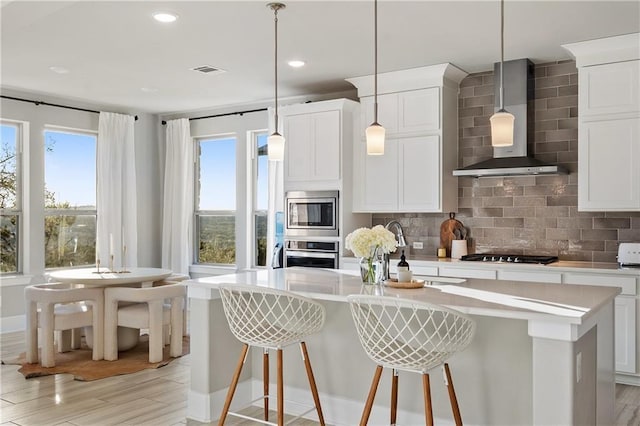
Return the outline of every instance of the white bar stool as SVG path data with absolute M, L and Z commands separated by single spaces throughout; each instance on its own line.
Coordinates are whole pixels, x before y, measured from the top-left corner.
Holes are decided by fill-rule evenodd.
M 296 295 L 290 292 L 261 287 L 233 284 L 235 285 L 221 285 L 219 289 L 225 314 L 231 330 L 235 337 L 244 344 L 232 379 L 218 424 L 223 425 L 228 415 L 255 420 L 272 425 L 276 424 L 268 421 L 269 390 L 269 349 L 277 349 L 277 425 L 284 426 L 283 369 L 282 348 L 299 342 L 320 425 L 325 425 L 315 381 L 304 338 L 320 331 L 324 325 L 325 315 L 324 306 L 310 299 Z M 263 380 L 264 394 L 262 398 L 264 402 L 264 421 L 228 411 L 248 352 L 249 345 L 263 348 Z M 312 411 L 312 408 L 291 421 Z
M 367 354 L 377 365 L 373 380 L 361 419 L 360 425 L 367 425 L 383 367 L 393 368 L 391 406 L 391 425 L 396 423 L 398 379 L 398 369 L 422 374 L 426 424 L 433 426 L 433 417 L 428 370 L 442 364 L 454 418 L 456 425 L 462 425 L 462 420 L 448 364 L 445 361 L 454 354 L 466 348 L 475 334 L 475 322 L 461 313 L 438 305 L 390 297 L 359 295 L 351 295 L 347 297 L 361 344 Z

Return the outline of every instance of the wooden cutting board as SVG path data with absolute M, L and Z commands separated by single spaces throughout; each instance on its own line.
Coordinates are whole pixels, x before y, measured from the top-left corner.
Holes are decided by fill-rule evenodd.
M 466 235 L 467 231 L 463 224 L 455 218 L 455 213 L 451 212 L 449 215 L 449 219 L 445 220 L 441 225 L 440 230 L 440 247 L 446 249 L 446 257 L 451 257 L 451 241 L 457 239 L 466 239 Z

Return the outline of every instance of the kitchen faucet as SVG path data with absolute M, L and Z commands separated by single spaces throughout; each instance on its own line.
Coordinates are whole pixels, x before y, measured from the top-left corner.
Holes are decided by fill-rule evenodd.
M 401 224 L 396 220 L 392 220 L 385 225 L 385 229 L 390 230 L 391 226 L 395 227 L 398 244 L 398 247 L 406 247 L 407 245 L 403 234 L 403 230 Z M 385 253 L 383 257 L 384 258 L 382 275 L 386 281 L 390 278 L 389 265 L 389 254 Z

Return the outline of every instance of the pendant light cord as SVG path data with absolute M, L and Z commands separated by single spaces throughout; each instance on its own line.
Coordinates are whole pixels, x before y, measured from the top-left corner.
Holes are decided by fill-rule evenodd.
M 500 74 L 500 111 L 504 111 L 504 74 L 503 70 L 504 54 L 504 0 L 501 0 L 501 51 Z
M 278 68 L 277 64 L 278 50 L 278 13 L 279 7 L 274 7 L 275 41 L 274 46 L 275 46 L 274 63 L 275 87 L 275 132 L 278 133 Z
M 377 91 L 378 69 L 378 49 L 377 42 L 378 44 L 377 23 L 377 0 L 374 0 L 374 123 L 377 124 L 378 122 L 378 112 Z

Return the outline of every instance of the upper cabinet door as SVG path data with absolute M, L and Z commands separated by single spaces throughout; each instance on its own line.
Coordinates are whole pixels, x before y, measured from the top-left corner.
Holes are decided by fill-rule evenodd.
M 398 132 L 398 95 L 395 93 L 378 95 L 378 123 L 385 128 L 387 134 L 392 134 Z M 374 96 L 370 96 L 361 99 L 362 117 L 363 121 L 362 126 L 365 128 L 371 125 L 374 121 Z
M 318 180 L 336 180 L 340 179 L 341 161 L 341 119 L 339 110 L 323 112 L 313 114 L 313 157 L 313 179 Z
M 636 211 L 640 209 L 640 118 L 583 122 L 580 126 L 579 148 L 578 204 L 579 210 L 594 211 Z
M 439 87 L 425 89 L 406 92 L 401 92 L 398 99 L 399 111 L 398 119 L 400 132 L 412 132 L 435 131 L 440 128 L 440 106 Z
M 341 121 L 340 111 L 339 110 L 284 116 L 284 134 L 286 141 L 285 177 L 287 182 L 304 181 L 333 181 L 337 182 L 340 178 L 341 156 Z
M 283 119 L 283 134 L 285 138 L 285 148 L 286 152 L 285 159 L 285 172 L 286 180 L 292 181 L 301 180 L 307 180 L 310 174 L 312 158 L 309 154 L 313 146 L 311 141 L 313 133 L 313 121 L 310 114 L 301 114 L 297 115 L 288 116 Z
M 579 98 L 580 114 L 587 116 L 592 115 L 640 112 L 640 60 L 635 60 L 608 64 L 589 66 L 580 69 L 579 78 L 580 94 Z
M 436 135 L 431 136 L 419 137 L 401 139 L 399 146 L 399 186 L 398 209 L 404 212 L 437 212 L 441 211 L 440 197 L 441 193 L 440 138 Z
M 397 211 L 398 201 L 398 141 L 393 139 L 387 139 L 385 142 L 385 151 L 384 155 L 366 155 L 366 141 L 361 141 L 358 143 L 364 164 L 363 165 L 362 180 L 353 180 L 357 183 L 354 188 L 354 192 L 356 196 L 362 198 L 362 205 L 356 207 L 357 211 L 374 212 L 390 212 Z
M 440 127 L 440 91 L 438 87 L 424 89 L 379 95 L 378 100 L 378 122 L 386 129 L 386 133 L 391 136 L 395 135 L 412 134 L 434 131 L 438 131 Z M 364 124 L 365 128 L 374 121 L 374 98 L 370 96 L 361 99 Z

